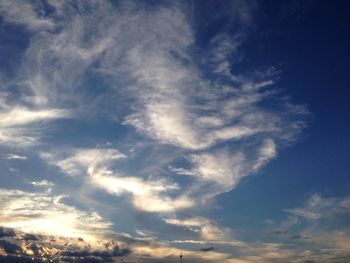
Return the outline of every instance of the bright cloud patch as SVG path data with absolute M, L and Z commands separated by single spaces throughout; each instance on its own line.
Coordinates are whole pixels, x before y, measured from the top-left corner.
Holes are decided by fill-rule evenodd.
M 17 147 L 30 146 L 37 143 L 40 139 L 40 135 L 39 130 L 43 126 L 42 122 L 52 121 L 56 119 L 60 119 L 69 117 L 69 113 L 64 110 L 53 109 L 43 110 L 33 110 L 21 107 L 12 107 L 8 105 L 3 105 L 3 108 L 0 107 L 0 143 L 5 145 L 10 146 L 16 145 Z
M 5 226 L 22 230 L 28 232 L 71 237 L 80 237 L 88 239 L 94 239 L 97 234 L 107 230 L 111 223 L 102 219 L 97 213 L 88 213 L 63 203 L 64 196 L 55 196 L 46 192 L 26 192 L 18 190 L 1 189 L 0 195 L 1 205 L 0 224 Z M 33 182 L 34 185 L 48 186 L 49 182 Z
M 214 223 L 207 219 L 203 218 L 192 218 L 181 220 L 183 219 L 170 218 L 166 218 L 165 221 L 166 223 L 175 225 L 189 229 L 191 231 L 199 233 L 201 238 L 205 240 L 216 241 L 224 239 L 227 234 L 224 230 L 222 230 Z

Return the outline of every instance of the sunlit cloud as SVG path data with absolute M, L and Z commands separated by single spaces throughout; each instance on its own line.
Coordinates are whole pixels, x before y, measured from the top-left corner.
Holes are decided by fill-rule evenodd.
M 126 156 L 118 151 L 114 149 L 66 149 L 61 152 L 51 153 L 41 152 L 41 157 L 46 160 L 51 164 L 59 167 L 59 168 L 70 176 L 85 175 L 91 174 L 93 170 L 98 169 L 103 169 L 109 165 L 114 161 L 121 159 L 126 158 Z
M 97 234 L 107 230 L 111 223 L 102 219 L 98 214 L 94 212 L 90 213 L 80 210 L 72 206 L 67 205 L 63 202 L 64 196 L 60 195 L 54 195 L 47 192 L 27 192 L 19 190 L 1 189 L 0 193 L 1 205 L 0 224 L 4 226 L 18 229 L 27 232 L 70 237 L 80 237 L 88 239 L 94 239 Z M 34 185 L 43 185 L 47 186 L 50 183 L 44 182 L 38 182 Z
M 222 187 L 226 187 L 230 189 L 237 184 L 239 180 L 242 175 L 245 163 L 245 158 L 244 154 L 240 153 L 233 155 L 226 151 L 223 151 L 218 153 L 212 154 L 207 153 L 199 155 L 194 155 L 192 158 L 195 165 L 195 171 L 200 175 L 203 180 L 210 181 L 214 182 Z
M 32 110 L 20 107 L 14 107 L 9 110 L 0 111 L 0 143 L 8 146 L 12 145 L 16 145 L 17 147 L 30 146 L 39 142 L 41 134 L 39 128 L 43 126 L 43 122 L 51 121 L 56 119 L 69 118 L 69 113 L 64 110 L 49 109 L 51 110 Z
M 0 227 L 0 234 L 2 238 L 0 242 L 0 260 L 8 262 L 23 262 L 35 260 L 40 262 L 44 261 L 81 262 L 103 262 L 115 260 L 130 256 L 131 250 L 122 242 L 117 242 L 113 240 L 85 240 L 82 238 L 73 238 L 39 234 L 35 235 L 9 228 Z
M 11 160 L 25 160 L 28 158 L 25 156 L 23 156 L 15 154 L 7 154 L 5 157 L 6 159 Z
M 263 143 L 263 144 L 259 150 L 258 155 L 256 162 L 253 167 L 253 170 L 257 171 L 258 170 L 269 161 L 274 158 L 276 157 L 277 153 L 276 146 L 273 140 L 271 139 L 265 139 L 265 140 Z
M 191 218 L 185 219 L 169 218 L 165 218 L 164 221 L 169 224 L 176 225 L 182 227 L 199 234 L 199 236 L 201 239 L 213 241 L 223 240 L 223 239 L 227 238 L 229 230 L 221 228 L 214 223 L 209 220 L 205 218 Z
M 132 194 L 132 202 L 135 208 L 145 211 L 152 212 L 169 212 L 191 207 L 196 203 L 191 199 L 185 196 L 180 196 L 176 198 L 172 198 L 166 193 L 179 189 L 175 184 L 170 184 L 163 181 L 145 181 L 136 177 L 121 177 L 108 175 L 108 171 L 106 171 L 101 173 L 93 174 L 90 180 L 95 187 L 99 187 L 106 190 L 110 193 L 117 195 L 120 195 L 124 193 L 128 193 Z
M 33 123 L 47 120 L 60 118 L 65 117 L 67 116 L 67 112 L 63 110 L 43 110 L 35 111 L 23 108 L 15 107 L 9 111 L 0 113 L 0 119 L 1 117 L 0 126 L 3 127 L 13 127 L 25 125 L 29 123 Z
M 61 170 L 69 175 L 75 176 L 79 175 L 88 177 L 86 179 L 92 187 L 103 189 L 112 194 L 119 196 L 123 194 L 132 194 L 132 202 L 135 208 L 145 211 L 154 212 L 167 212 L 190 207 L 194 205 L 194 201 L 188 197 L 184 196 L 180 196 L 177 198 L 172 198 L 166 193 L 179 190 L 179 186 L 174 183 L 168 182 L 165 179 L 161 180 L 146 180 L 137 177 L 123 176 L 115 170 L 109 168 L 112 163 L 128 157 L 116 150 L 110 149 L 81 149 L 75 150 L 75 154 L 66 156 L 66 159 L 61 159 L 63 154 L 56 154 L 42 153 L 41 156 L 52 164 L 58 166 Z

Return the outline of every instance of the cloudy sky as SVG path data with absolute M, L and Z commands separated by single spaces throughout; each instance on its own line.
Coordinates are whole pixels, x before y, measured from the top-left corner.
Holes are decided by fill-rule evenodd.
M 196 1 L 21 0 L 0 0 L 0 262 L 159 262 L 179 262 L 181 253 L 185 262 L 255 263 L 260 262 L 350 262 L 350 163 L 349 155 L 350 139 L 349 50 L 350 4 L 346 1 L 260 1 L 256 0 Z

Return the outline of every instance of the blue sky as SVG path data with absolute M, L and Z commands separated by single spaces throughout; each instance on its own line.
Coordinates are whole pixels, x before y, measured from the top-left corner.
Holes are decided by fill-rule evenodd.
M 90 0 L 86 1 L 52 0 L 15 1 L 1 0 L 0 5 L 0 219 L 0 257 L 9 262 L 24 260 L 80 262 L 179 262 L 180 252 L 186 262 L 252 263 L 257 262 L 348 262 L 350 258 L 350 193 L 348 149 L 350 145 L 349 100 L 349 25 L 348 13 L 350 6 L 346 1 L 224 1 L 122 1 Z

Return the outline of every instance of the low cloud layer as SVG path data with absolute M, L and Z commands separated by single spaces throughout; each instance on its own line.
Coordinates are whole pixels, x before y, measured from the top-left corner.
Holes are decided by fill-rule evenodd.
M 88 242 L 81 238 L 67 238 L 55 236 L 35 235 L 17 231 L 16 232 L 9 228 L 0 227 L 0 231 L 3 233 L 11 233 L 11 235 L 2 235 L 0 241 L 0 250 L 4 251 L 0 255 L 0 261 L 3 262 L 82 262 L 115 262 L 121 258 L 127 257 L 131 254 L 131 250 L 125 247 L 121 248 L 115 241 L 110 241 Z

